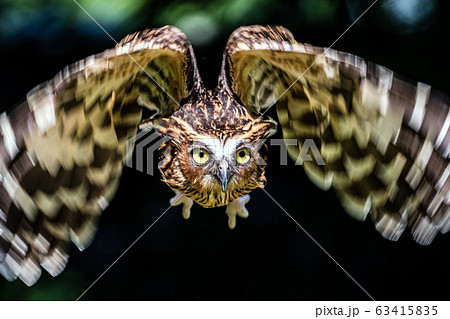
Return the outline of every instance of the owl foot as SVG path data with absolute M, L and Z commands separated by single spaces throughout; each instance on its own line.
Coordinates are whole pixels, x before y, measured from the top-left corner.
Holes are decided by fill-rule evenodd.
M 170 204 L 173 206 L 177 206 L 181 204 L 183 204 L 182 214 L 184 219 L 189 219 L 190 215 L 190 210 L 193 205 L 193 200 L 190 199 L 179 192 L 175 190 L 174 191 L 176 195 L 176 196 L 170 199 Z
M 249 214 L 248 210 L 244 206 L 249 202 L 250 198 L 250 194 L 249 196 L 248 194 L 234 200 L 229 204 L 228 204 L 226 209 L 226 213 L 228 216 L 228 225 L 230 229 L 234 229 L 236 225 L 236 215 L 238 215 L 242 218 L 247 218 Z

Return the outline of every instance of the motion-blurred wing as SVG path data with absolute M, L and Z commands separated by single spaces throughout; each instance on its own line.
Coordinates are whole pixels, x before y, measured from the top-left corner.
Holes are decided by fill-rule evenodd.
M 82 250 L 92 241 L 100 214 L 108 205 L 118 185 L 123 165 L 127 157 L 126 141 L 135 134 L 141 120 L 142 106 L 152 109 L 162 116 L 173 113 L 178 107 L 179 101 L 191 93 L 195 68 L 195 60 L 191 46 L 182 32 L 172 26 L 132 34 L 127 37 L 115 48 L 82 60 L 66 68 L 53 79 L 33 89 L 19 107 L 0 115 L 0 273 L 10 281 L 18 277 L 28 285 L 34 284 L 41 274 L 41 266 L 52 275 L 58 275 L 67 263 L 70 241 Z
M 369 63 L 358 57 L 349 54 L 297 43 L 289 31 L 281 27 L 250 26 L 237 29 L 229 39 L 224 56 L 222 79 L 256 118 L 277 101 L 277 111 L 284 138 L 298 140 L 299 146 L 287 145 L 291 157 L 301 162 L 309 157 L 314 161 L 304 161 L 303 165 L 310 179 L 321 188 L 327 189 L 333 186 L 337 192 L 346 211 L 355 218 L 362 220 L 370 213 L 377 230 L 388 239 L 397 240 L 407 226 L 415 239 L 420 244 L 429 244 L 439 231 L 445 233 L 450 229 L 450 181 L 449 177 L 450 131 L 449 99 L 426 84 L 420 83 L 413 85 L 394 76 L 393 72 L 381 66 Z M 300 150 L 307 139 L 314 141 L 326 165 L 318 164 L 312 148 L 306 153 Z

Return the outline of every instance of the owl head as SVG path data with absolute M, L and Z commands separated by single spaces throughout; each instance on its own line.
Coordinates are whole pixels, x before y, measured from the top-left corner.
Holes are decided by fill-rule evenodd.
M 238 107 L 231 107 L 214 110 L 214 106 L 204 107 L 205 113 L 200 115 L 196 113 L 195 120 L 190 117 L 189 108 L 199 109 L 199 105 L 195 104 L 188 107 L 184 106 L 181 113 L 177 112 L 169 118 L 161 119 L 158 132 L 166 138 L 166 142 L 160 147 L 160 158 L 159 167 L 164 181 L 172 188 L 179 191 L 205 207 L 213 207 L 226 205 L 233 200 L 246 194 L 259 187 L 264 187 L 266 180 L 264 175 L 266 146 L 262 141 L 269 133 L 271 124 L 263 120 L 256 120 L 246 115 L 246 110 Z

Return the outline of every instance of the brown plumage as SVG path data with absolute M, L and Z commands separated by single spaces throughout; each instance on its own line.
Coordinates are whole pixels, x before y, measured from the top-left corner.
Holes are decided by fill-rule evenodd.
M 327 165 L 305 161 L 303 166 L 311 180 L 322 189 L 335 188 L 349 214 L 361 220 L 370 215 L 377 230 L 385 237 L 395 241 L 407 227 L 417 242 L 428 245 L 438 232 L 446 233 L 450 228 L 450 164 L 450 118 L 448 98 L 423 83 L 415 86 L 398 79 L 391 71 L 349 54 L 297 43 L 289 31 L 281 27 L 244 26 L 233 32 L 226 46 L 217 88 L 211 91 L 204 89 L 197 67 L 193 50 L 185 35 L 179 29 L 170 26 L 136 33 L 126 37 L 117 47 L 69 66 L 54 78 L 31 91 L 22 105 L 0 116 L 0 273 L 9 280 L 19 278 L 29 285 L 34 284 L 41 274 L 41 267 L 56 276 L 64 269 L 68 259 L 67 249 L 72 241 L 81 250 L 92 241 L 100 214 L 107 206 L 117 188 L 123 165 L 131 154 L 126 147 L 127 141 L 136 134 L 139 124 L 145 129 L 153 128 L 166 138 L 160 149 L 160 169 L 164 182 L 177 192 L 178 196 L 170 201 L 172 205 L 183 204 L 183 216 L 188 219 L 192 200 L 205 207 L 226 206 L 230 229 L 236 226 L 236 215 L 247 217 L 248 192 L 265 185 L 263 140 L 276 129 L 276 122 L 264 115 L 265 111 L 276 103 L 278 118 L 285 139 L 295 139 L 300 146 L 288 145 L 289 155 L 297 161 L 305 139 L 313 139 Z M 142 108 L 151 109 L 156 114 L 142 122 Z
M 187 103 L 170 117 L 160 120 L 161 127 L 157 129 L 161 134 L 170 139 L 160 149 L 161 155 L 160 170 L 163 176 L 163 180 L 172 188 L 182 193 L 204 207 L 213 207 L 227 205 L 233 200 L 246 194 L 258 187 L 264 187 L 266 180 L 264 174 L 265 166 L 260 164 L 261 155 L 259 151 L 260 147 L 259 141 L 269 134 L 271 124 L 262 120 L 256 120 L 251 117 L 243 106 L 237 103 L 220 85 L 215 91 L 202 90 L 192 101 Z M 234 141 L 238 144 L 236 149 L 230 150 L 233 155 L 243 146 L 251 151 L 251 160 L 244 165 L 237 165 L 233 156 L 229 162 L 228 171 L 230 175 L 228 186 L 224 193 L 217 177 L 220 165 L 220 158 L 210 160 L 204 165 L 196 165 L 191 158 L 192 147 L 205 147 L 209 153 L 214 153 L 210 148 L 219 145 L 227 145 Z M 208 140 L 215 145 L 209 146 L 201 140 Z

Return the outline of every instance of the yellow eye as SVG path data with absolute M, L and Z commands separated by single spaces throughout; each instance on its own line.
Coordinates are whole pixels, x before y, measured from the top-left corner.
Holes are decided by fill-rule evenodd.
M 238 150 L 236 153 L 236 159 L 238 163 L 243 164 L 247 163 L 250 159 L 250 151 L 246 148 L 245 148 Z
M 200 148 L 197 148 L 192 151 L 192 157 L 195 163 L 200 165 L 204 164 L 208 161 L 209 157 L 209 152 L 204 149 Z

